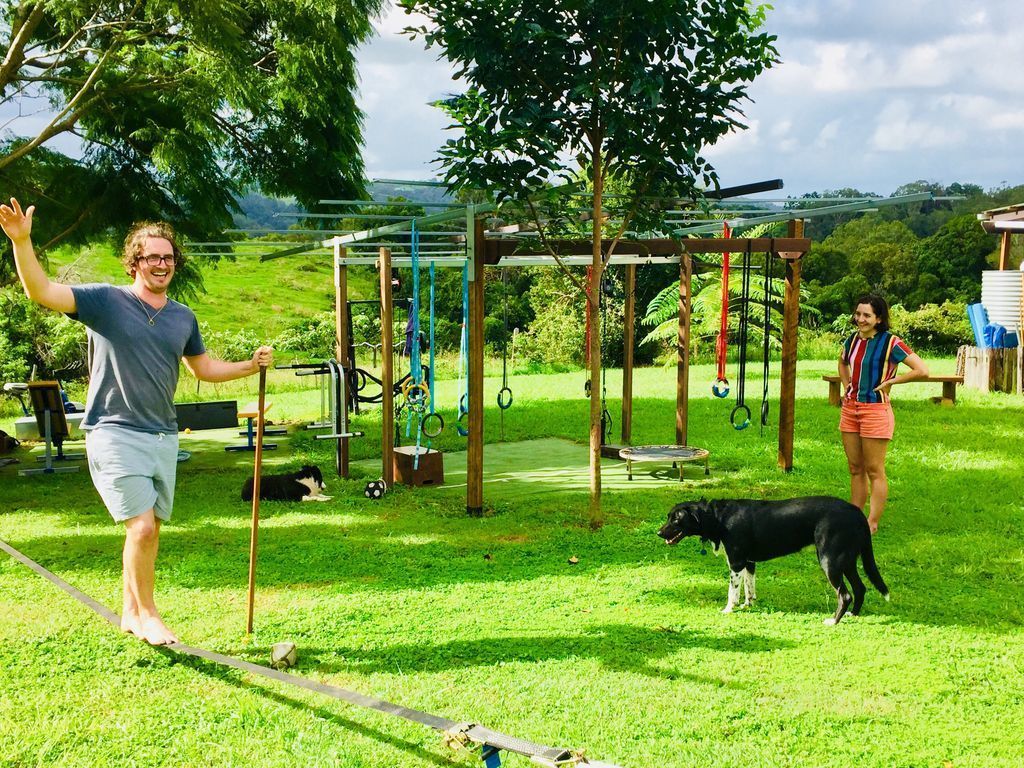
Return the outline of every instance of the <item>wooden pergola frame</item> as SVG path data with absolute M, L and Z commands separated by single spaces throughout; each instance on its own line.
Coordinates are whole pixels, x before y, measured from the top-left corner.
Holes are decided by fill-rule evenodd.
M 1013 234 L 1024 235 L 1024 203 L 996 209 L 985 211 L 977 215 L 983 229 L 987 232 L 1001 235 L 998 270 L 1004 270 L 1011 269 L 1010 263 L 1010 254 Z
M 626 266 L 626 333 L 623 375 L 622 440 L 627 444 L 631 441 L 632 407 L 634 286 L 637 265 L 647 263 L 679 263 L 680 283 L 677 354 L 676 443 L 684 446 L 687 440 L 688 422 L 690 316 L 692 295 L 693 254 L 735 252 L 767 253 L 785 262 L 785 281 L 777 463 L 785 472 L 793 468 L 796 369 L 801 257 L 810 249 L 810 241 L 803 237 L 803 219 L 789 221 L 788 238 L 670 239 L 622 240 L 608 264 Z M 532 265 L 542 263 L 558 264 L 548 251 L 527 250 L 522 241 L 486 236 L 483 219 L 476 218 L 467 238 L 467 258 L 470 273 L 468 359 L 467 514 L 480 515 L 483 511 L 484 276 L 486 268 Z M 394 429 L 393 302 L 391 283 L 392 254 L 389 248 L 381 246 L 376 264 L 380 277 L 382 365 L 382 477 L 389 486 L 394 482 L 392 434 Z M 335 265 L 337 358 L 346 369 L 350 368 L 348 329 L 347 262 L 344 245 L 335 242 Z M 558 240 L 547 243 L 567 261 L 590 255 L 593 246 L 589 240 Z M 348 450 L 345 444 L 338 472 L 348 477 Z

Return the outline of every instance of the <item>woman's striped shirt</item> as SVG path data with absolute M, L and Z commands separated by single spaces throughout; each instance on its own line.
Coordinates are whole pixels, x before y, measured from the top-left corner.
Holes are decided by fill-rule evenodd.
M 889 402 L 888 394 L 874 391 L 882 382 L 894 377 L 899 363 L 914 353 L 904 341 L 890 332 L 885 331 L 865 340 L 856 332 L 844 341 L 841 359 L 851 368 L 851 382 L 845 394 L 845 399 L 852 400 L 863 403 Z

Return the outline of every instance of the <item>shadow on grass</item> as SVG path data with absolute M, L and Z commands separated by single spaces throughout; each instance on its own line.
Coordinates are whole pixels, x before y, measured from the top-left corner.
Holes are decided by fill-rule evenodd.
M 491 667 L 500 663 L 538 663 L 576 659 L 594 659 L 608 670 L 670 680 L 680 679 L 715 687 L 742 689 L 748 687 L 731 680 L 709 677 L 654 665 L 680 651 L 697 648 L 719 652 L 766 652 L 793 648 L 793 644 L 787 641 L 748 633 L 731 633 L 718 636 L 690 628 L 648 628 L 625 624 L 607 624 L 588 628 L 582 635 L 497 636 L 468 641 L 459 640 L 438 644 L 411 643 L 390 645 L 379 649 L 340 646 L 332 648 L 301 647 L 299 669 L 317 673 L 356 673 L 365 675 L 376 674 L 440 673 L 453 670 Z M 252 653 L 252 648 L 224 653 Z
M 166 648 L 158 647 L 156 649 L 175 663 L 185 666 L 212 678 L 245 691 L 258 693 L 261 697 L 297 710 L 311 713 L 322 719 L 338 725 L 347 730 L 377 742 L 389 745 L 405 752 L 418 759 L 441 766 L 451 766 L 453 761 L 416 745 L 402 740 L 387 732 L 368 726 L 345 717 L 324 706 L 320 706 L 295 699 L 271 689 L 267 685 L 257 684 L 240 678 L 240 672 L 194 657 L 184 657 Z

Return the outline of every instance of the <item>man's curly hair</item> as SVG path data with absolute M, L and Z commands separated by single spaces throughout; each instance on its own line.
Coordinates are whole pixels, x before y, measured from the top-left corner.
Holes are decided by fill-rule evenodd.
M 144 255 L 144 249 L 147 238 L 162 238 L 167 240 L 171 243 L 176 265 L 176 269 L 181 267 L 184 262 L 184 258 L 177 241 L 173 227 L 165 222 L 156 222 L 144 221 L 135 223 L 128 232 L 124 242 L 124 246 L 121 261 L 127 274 L 134 278 L 136 261 Z

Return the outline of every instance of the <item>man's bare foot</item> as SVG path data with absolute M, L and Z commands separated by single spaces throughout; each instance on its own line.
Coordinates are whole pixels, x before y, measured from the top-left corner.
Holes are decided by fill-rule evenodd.
M 142 638 L 141 629 L 140 618 L 137 612 L 132 611 L 128 609 L 124 609 L 122 613 L 120 627 L 122 632 L 132 634 L 138 637 Z
M 158 615 L 154 615 L 140 619 L 140 631 L 137 633 L 140 638 L 152 645 L 167 645 L 179 642 L 177 636 L 170 630 L 166 626 Z
M 877 533 L 879 526 L 878 521 L 874 520 L 869 517 L 868 521 L 870 532 L 873 535 Z

